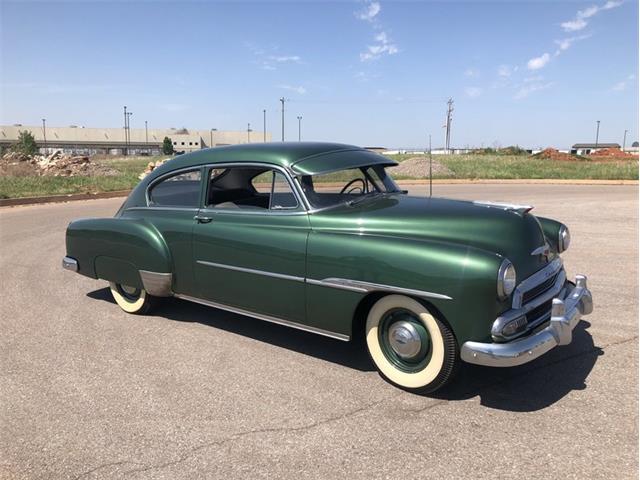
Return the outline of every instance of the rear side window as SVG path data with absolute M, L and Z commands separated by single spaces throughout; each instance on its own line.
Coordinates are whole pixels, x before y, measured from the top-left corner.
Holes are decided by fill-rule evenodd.
M 190 207 L 196 208 L 199 206 L 199 202 L 201 187 L 201 174 L 200 169 L 184 172 L 165 178 L 153 186 L 150 191 L 149 196 L 150 206 Z

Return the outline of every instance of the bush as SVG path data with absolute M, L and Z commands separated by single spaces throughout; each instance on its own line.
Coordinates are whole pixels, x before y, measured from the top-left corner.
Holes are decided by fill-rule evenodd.
M 20 131 L 17 142 L 12 148 L 15 151 L 21 153 L 25 155 L 33 155 L 37 153 L 38 149 L 36 141 L 34 135 L 29 131 Z
M 163 141 L 162 148 L 162 153 L 166 155 L 170 155 L 174 153 L 173 145 L 170 138 L 169 137 L 165 137 Z

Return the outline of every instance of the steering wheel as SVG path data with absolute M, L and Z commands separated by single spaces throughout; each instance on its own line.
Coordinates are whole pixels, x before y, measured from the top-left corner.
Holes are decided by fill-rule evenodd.
M 345 185 L 340 192 L 340 194 L 348 193 L 347 194 L 354 192 L 356 189 L 360 189 L 360 193 L 366 193 L 366 185 L 365 181 L 361 178 L 354 178 Z M 349 189 L 349 187 L 353 184 L 358 182 L 362 182 L 362 186 L 354 186 L 353 188 Z

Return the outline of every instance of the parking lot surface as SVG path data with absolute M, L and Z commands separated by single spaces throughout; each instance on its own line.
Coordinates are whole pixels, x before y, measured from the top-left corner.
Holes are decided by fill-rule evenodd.
M 150 316 L 130 316 L 116 307 L 105 284 L 61 269 L 67 222 L 80 217 L 113 215 L 123 199 L 112 199 L 0 209 L 0 478 L 114 479 L 254 478 L 519 478 L 638 478 L 638 186 L 492 185 L 434 185 L 434 195 L 534 204 L 534 213 L 559 219 L 571 227 L 572 247 L 563 255 L 569 276 L 586 273 L 594 298 L 594 313 L 577 325 L 572 345 L 558 348 L 528 365 L 506 370 L 466 365 L 455 383 L 433 396 L 416 396 L 391 387 L 380 378 L 364 352 L 349 344 L 170 298 Z M 411 187 L 411 194 L 425 195 L 426 187 Z

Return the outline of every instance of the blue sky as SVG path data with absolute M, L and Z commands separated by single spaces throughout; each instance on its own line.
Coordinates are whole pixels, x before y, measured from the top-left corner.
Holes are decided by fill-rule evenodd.
M 49 125 L 122 126 L 122 105 L 133 111 L 132 126 L 177 127 L 230 130 L 245 130 L 249 121 L 253 129 L 262 131 L 262 110 L 267 109 L 267 129 L 280 139 L 280 96 L 287 97 L 286 139 L 297 139 L 297 115 L 303 116 L 303 138 L 392 147 L 424 147 L 430 132 L 434 147 L 443 145 L 446 99 L 454 98 L 452 146 L 522 145 L 528 147 L 564 146 L 595 139 L 595 120 L 601 120 L 600 141 L 621 142 L 625 128 L 628 142 L 638 140 L 638 1 L 599 0 L 591 2 L 400 2 L 396 1 L 314 2 L 1 2 L 1 123 L 37 124 L 45 116 Z

